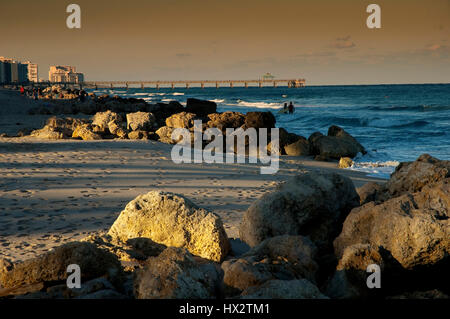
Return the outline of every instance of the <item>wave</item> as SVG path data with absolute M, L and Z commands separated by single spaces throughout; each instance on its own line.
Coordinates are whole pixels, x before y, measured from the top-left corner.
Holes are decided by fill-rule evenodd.
M 184 93 L 179 92 L 175 92 L 170 95 L 177 96 L 181 96 L 186 94 Z
M 250 102 L 241 100 L 237 100 L 237 103 L 233 104 L 229 103 L 226 104 L 230 106 L 249 107 L 257 108 L 274 109 L 278 109 L 282 108 L 282 105 L 280 103 L 260 102 Z
M 213 99 L 209 101 L 212 101 L 210 102 L 220 103 L 224 103 L 225 101 L 225 99 Z

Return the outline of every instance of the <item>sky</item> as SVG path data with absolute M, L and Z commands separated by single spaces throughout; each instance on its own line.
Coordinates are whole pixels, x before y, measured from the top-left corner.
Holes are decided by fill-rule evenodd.
M 268 71 L 278 78 L 305 78 L 307 85 L 327 85 L 399 83 L 450 83 L 450 0 L 225 0 L 60 0 L 18 1 L 0 0 L 0 56 L 32 61 L 39 64 L 39 78 L 48 79 L 49 65 L 72 65 L 85 74 L 86 81 L 105 80 L 208 80 L 257 79 Z M 376 2 L 381 8 L 381 29 L 370 29 L 365 25 L 368 14 L 365 7 Z M 71 2 L 81 6 L 81 29 L 68 29 L 66 8 Z

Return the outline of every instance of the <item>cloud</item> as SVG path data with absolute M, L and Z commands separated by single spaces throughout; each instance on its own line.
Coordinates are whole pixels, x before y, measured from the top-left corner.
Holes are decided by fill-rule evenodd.
M 351 40 L 351 35 L 339 38 L 335 39 L 337 40 L 331 45 L 332 48 L 341 49 L 346 49 L 353 48 L 357 45 Z

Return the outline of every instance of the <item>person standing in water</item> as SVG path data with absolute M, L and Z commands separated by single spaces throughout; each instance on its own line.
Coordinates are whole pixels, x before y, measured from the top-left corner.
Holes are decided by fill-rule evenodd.
M 293 114 L 295 109 L 293 104 L 292 101 L 291 101 L 288 108 L 289 108 L 289 114 Z

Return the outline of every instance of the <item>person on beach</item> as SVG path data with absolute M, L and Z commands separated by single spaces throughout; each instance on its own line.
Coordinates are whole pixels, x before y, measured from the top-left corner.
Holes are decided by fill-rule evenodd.
M 20 92 L 23 97 L 25 93 L 25 90 L 23 86 L 20 87 Z
M 36 88 L 33 88 L 33 94 L 34 100 L 38 100 L 38 94 Z
M 290 102 L 289 107 L 289 114 L 293 114 L 295 109 L 294 106 L 292 102 Z

